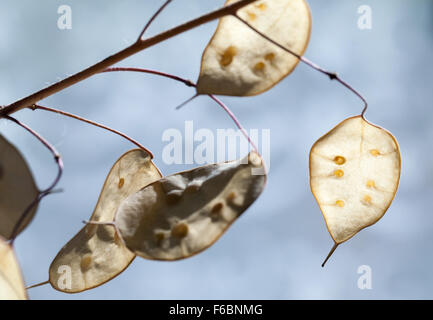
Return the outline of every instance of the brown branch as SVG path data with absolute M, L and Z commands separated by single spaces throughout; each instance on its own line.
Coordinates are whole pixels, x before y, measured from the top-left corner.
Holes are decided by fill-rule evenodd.
M 28 107 L 29 109 L 34 110 L 42 110 L 59 114 L 68 117 L 81 121 L 106 130 L 116 134 L 124 138 L 134 144 L 141 149 L 142 149 L 148 153 L 151 157 L 153 160 L 153 154 L 146 148 L 138 142 L 132 138 L 121 132 L 104 125 L 76 115 L 71 113 L 56 109 L 42 106 L 34 104 L 30 107 Z
M 0 118 L 30 106 L 41 100 L 46 98 L 94 75 L 101 72 L 112 65 L 121 61 L 141 51 L 180 34 L 204 24 L 222 17 L 235 14 L 239 9 L 252 3 L 258 0 L 241 0 L 239 1 L 211 12 L 152 37 L 144 40 L 139 41 L 121 51 L 82 71 L 28 96 L 0 109 Z
M 346 82 L 341 79 L 335 72 L 331 72 L 324 69 L 319 66 L 306 58 L 296 53 L 280 44 L 263 33 L 244 20 L 236 14 L 232 15 L 235 17 L 253 31 L 265 39 L 278 47 L 283 50 L 294 56 L 304 63 L 316 70 L 324 74 L 330 78 L 330 80 L 335 80 L 344 86 L 361 99 L 364 104 L 364 107 L 361 113 L 362 118 L 363 117 L 368 108 L 368 104 L 365 98 L 356 90 L 350 85 Z

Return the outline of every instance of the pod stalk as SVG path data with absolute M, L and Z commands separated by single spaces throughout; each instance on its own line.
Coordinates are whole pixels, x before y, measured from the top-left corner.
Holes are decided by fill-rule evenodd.
M 322 266 L 322 268 L 324 267 L 326 263 L 332 255 L 337 248 L 339 244 L 338 243 L 334 243 L 334 245 L 331 249 L 329 253 L 324 261 L 321 266 Z

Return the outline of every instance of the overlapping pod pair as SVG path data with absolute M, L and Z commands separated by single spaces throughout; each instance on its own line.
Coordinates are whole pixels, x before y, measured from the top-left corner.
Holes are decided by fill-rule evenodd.
M 116 162 L 108 175 L 90 222 L 109 223 L 105 225 L 89 223 L 70 241 L 60 251 L 50 266 L 49 281 L 55 289 L 70 293 L 80 292 L 100 285 L 115 277 L 128 267 L 136 255 L 149 259 L 164 260 L 170 261 L 187 258 L 200 252 L 212 245 L 243 212 L 250 206 L 263 190 L 266 179 L 266 175 L 255 175 L 253 169 L 263 169 L 262 158 L 252 151 L 245 159 L 208 165 L 162 178 L 161 174 L 145 151 L 138 149 L 127 152 Z
M 310 179 L 311 189 L 317 201 L 325 219 L 326 225 L 335 244 L 323 265 L 338 245 L 348 240 L 361 230 L 377 222 L 385 213 L 389 207 L 396 193 L 399 182 L 401 166 L 401 161 L 398 143 L 391 133 L 366 121 L 363 116 L 356 116 L 343 121 L 317 141 L 313 146 L 310 153 Z

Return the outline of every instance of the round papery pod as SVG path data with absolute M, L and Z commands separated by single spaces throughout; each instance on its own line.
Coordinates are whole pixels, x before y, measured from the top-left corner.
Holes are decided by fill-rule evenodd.
M 12 248 L 4 239 L 0 237 L 0 300 L 27 300 L 27 295 L 22 277 L 21 271 Z
M 55 289 L 69 293 L 76 293 L 96 287 L 112 279 L 128 267 L 135 257 L 135 254 L 128 250 L 117 236 L 113 226 L 105 225 L 87 224 L 80 232 L 61 249 L 50 266 L 49 273 L 49 281 Z M 161 178 L 161 173 L 153 163 L 149 154 L 142 149 L 135 149 L 124 154 L 117 160 L 107 177 L 95 209 L 90 220 L 94 222 L 113 222 L 116 210 L 122 201 L 148 184 Z
M 396 193 L 399 182 L 401 166 L 400 150 L 396 139 L 387 131 L 366 121 L 362 116 L 357 116 L 345 120 L 317 141 L 313 146 L 310 153 L 310 183 L 312 192 L 318 203 L 325 219 L 326 224 L 331 236 L 337 245 L 349 239 L 362 229 L 375 223 L 384 215 L 391 203 Z
M 31 203 L 35 200 L 39 193 L 31 172 L 24 158 L 16 148 L 0 134 L 0 236 L 10 240 L 13 230 L 24 212 Z M 18 231 L 17 236 L 30 223 L 34 216 L 37 209 L 37 204 L 30 211 L 26 218 L 22 223 Z
M 278 47 L 258 34 L 233 16 L 228 16 L 220 19 L 217 29 L 202 56 L 201 70 L 197 85 L 197 94 L 214 94 L 234 96 L 250 96 L 259 94 L 271 88 L 292 72 L 299 62 L 298 58 Z M 311 28 L 311 14 L 307 3 L 303 0 L 266 0 L 253 3 L 239 10 L 237 14 L 256 29 L 286 48 L 299 55 L 303 55 L 308 45 Z M 239 0 L 227 0 L 226 5 L 231 4 Z
M 141 257 L 149 259 L 162 260 L 176 260 L 186 258 L 199 253 L 213 244 L 244 211 L 258 198 L 264 188 L 266 180 L 262 158 L 256 152 L 252 152 L 244 159 L 208 165 L 162 178 L 129 197 L 121 204 L 116 214 L 115 222 L 127 247 Z

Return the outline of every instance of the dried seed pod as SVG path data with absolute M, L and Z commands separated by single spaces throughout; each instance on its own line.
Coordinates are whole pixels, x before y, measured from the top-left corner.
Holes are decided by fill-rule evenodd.
M 31 172 L 24 158 L 16 148 L 1 135 L 0 136 L 0 225 L 0 236 L 10 240 L 13 230 L 22 215 L 27 208 L 36 198 L 39 192 L 34 180 Z M 20 233 L 30 223 L 34 216 L 37 209 L 37 205 L 35 205 L 21 225 L 19 231 Z
M 327 227 L 336 245 L 349 239 L 362 229 L 375 223 L 383 216 L 390 205 L 396 193 L 399 183 L 401 163 L 400 153 L 397 141 L 389 132 L 368 122 L 361 116 L 356 116 L 345 120 L 317 141 L 312 148 L 310 154 L 310 179 L 311 189 L 317 201 L 324 216 Z
M 186 258 L 201 252 L 213 244 L 244 211 L 256 200 L 263 190 L 266 179 L 266 175 L 254 175 L 254 169 L 263 169 L 263 161 L 257 153 L 251 152 L 248 156 L 240 160 L 208 165 L 162 178 L 130 196 L 120 205 L 116 215 L 115 222 L 127 247 L 138 255 L 147 259 L 166 260 L 174 260 Z M 175 203 L 169 200 L 169 196 L 175 191 L 181 196 Z
M 0 300 L 26 300 L 27 296 L 24 284 L 21 273 L 21 271 L 12 248 L 3 238 L 0 238 Z
M 262 37 L 236 18 L 231 16 L 221 18 L 217 29 L 203 54 L 200 75 L 197 84 L 197 94 L 215 94 L 235 96 L 247 96 L 256 95 L 268 90 L 293 71 L 299 61 L 296 57 L 283 50 Z M 309 42 L 311 26 L 311 17 L 308 5 L 304 0 L 263 0 L 244 7 L 238 11 L 238 15 L 256 29 L 285 47 L 302 56 Z M 226 5 L 236 2 L 238 0 L 227 0 Z
M 49 275 L 49 281 L 54 288 L 61 291 L 71 293 L 79 292 L 96 287 L 112 279 L 129 266 L 135 255 L 126 248 L 115 232 L 114 228 L 109 225 L 103 225 L 87 224 L 77 235 L 62 248 L 50 266 Z M 148 184 L 159 179 L 162 175 L 153 163 L 149 154 L 142 149 L 135 149 L 124 154 L 115 163 L 107 177 L 91 219 L 94 222 L 112 222 L 116 211 L 122 201 Z

